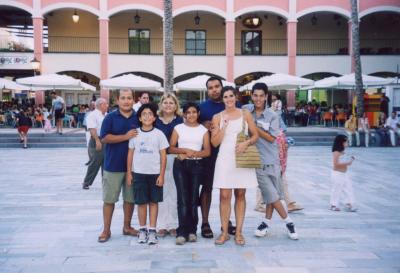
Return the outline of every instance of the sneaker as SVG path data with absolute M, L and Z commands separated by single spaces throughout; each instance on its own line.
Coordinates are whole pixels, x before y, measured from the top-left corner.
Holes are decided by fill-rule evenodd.
M 197 237 L 196 234 L 189 234 L 188 238 L 188 242 L 196 242 L 197 241 Z
M 181 236 L 178 236 L 176 239 L 176 245 L 184 245 L 186 241 L 185 237 Z
M 268 228 L 269 228 L 267 224 L 265 222 L 261 222 L 257 228 L 254 233 L 256 237 L 262 237 L 266 236 L 268 232 Z
M 138 243 L 142 244 L 147 243 L 148 238 L 148 234 L 147 229 L 143 228 L 139 230 L 138 237 Z
M 288 235 L 290 239 L 294 240 L 298 240 L 298 235 L 295 230 L 295 227 L 293 223 L 290 223 L 286 224 L 286 226 L 288 230 Z
M 158 243 L 158 239 L 157 234 L 155 230 L 149 230 L 148 235 L 148 239 L 147 243 L 150 245 L 153 245 Z

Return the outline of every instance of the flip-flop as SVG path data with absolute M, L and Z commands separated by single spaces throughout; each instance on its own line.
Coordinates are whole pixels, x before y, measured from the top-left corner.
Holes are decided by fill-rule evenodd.
M 340 211 L 340 208 L 339 208 L 335 206 L 332 206 L 331 205 L 330 210 L 338 212 L 336 211 Z
M 124 234 L 122 235 L 137 236 L 139 232 L 135 229 L 133 228 L 132 228 L 128 230 L 123 229 L 122 233 Z
M 243 236 L 244 235 L 239 234 L 241 235 L 235 235 L 234 239 L 236 244 L 240 246 L 244 246 L 245 244 L 245 240 Z
M 230 240 L 230 236 L 228 235 L 226 235 L 220 234 L 216 240 L 215 239 L 215 244 L 218 245 L 223 245 L 226 241 Z
M 111 237 L 111 233 L 109 233 L 105 235 L 103 234 L 98 237 L 98 241 L 99 243 L 103 243 L 107 242 L 110 238 Z

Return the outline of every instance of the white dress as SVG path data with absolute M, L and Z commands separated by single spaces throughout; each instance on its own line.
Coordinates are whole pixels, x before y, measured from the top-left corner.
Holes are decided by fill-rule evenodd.
M 237 135 L 241 132 L 243 124 L 243 115 L 241 117 L 235 120 L 230 120 L 228 124 L 222 141 L 219 150 L 216 162 L 214 177 L 213 188 L 227 189 L 244 188 L 255 188 L 258 184 L 255 169 L 245 168 L 236 168 L 235 154 L 235 150 Z

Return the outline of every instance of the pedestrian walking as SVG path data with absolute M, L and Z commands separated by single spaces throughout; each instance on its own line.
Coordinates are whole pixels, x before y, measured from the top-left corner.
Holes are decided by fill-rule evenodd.
M 90 133 L 91 137 L 89 142 L 88 151 L 90 159 L 87 170 L 82 186 L 83 189 L 88 190 L 93 183 L 97 175 L 100 168 L 102 169 L 103 164 L 104 150 L 104 144 L 101 143 L 100 137 L 101 131 L 101 127 L 107 111 L 108 107 L 107 101 L 103 98 L 96 99 L 96 109 L 90 113 L 87 119 L 87 127 Z
M 347 156 L 345 153 L 345 148 L 347 147 L 348 143 L 347 137 L 344 135 L 339 135 L 335 137 L 334 142 L 332 147 L 333 159 L 333 167 L 331 173 L 331 177 L 332 187 L 330 199 L 330 209 L 333 211 L 340 211 L 339 205 L 340 201 L 344 200 L 345 207 L 345 211 L 352 212 L 356 212 L 357 210 L 354 206 L 354 196 L 353 192 L 352 181 L 349 177 L 347 171 L 352 164 L 355 159 L 355 156 Z

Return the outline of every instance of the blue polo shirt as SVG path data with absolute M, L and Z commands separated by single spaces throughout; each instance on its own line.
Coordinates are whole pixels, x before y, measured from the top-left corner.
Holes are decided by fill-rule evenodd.
M 116 110 L 106 115 L 102 124 L 100 137 L 103 138 L 108 134 L 117 135 L 122 135 L 126 134 L 129 130 L 138 128 L 138 122 L 136 114 L 133 112 L 131 116 L 127 118 L 122 115 L 119 110 Z M 112 144 L 105 144 L 104 165 L 104 170 L 110 172 L 127 172 L 127 162 L 128 146 L 129 140 L 123 142 Z
M 160 118 L 157 118 L 155 127 L 163 132 L 166 137 L 169 142 L 175 126 L 179 124 L 183 123 L 183 118 L 179 116 L 176 116 L 169 124 L 165 124 Z
M 210 99 L 204 102 L 199 105 L 200 109 L 200 123 L 202 123 L 205 121 L 211 121 L 214 115 L 221 112 L 225 109 L 225 106 L 223 102 L 216 102 Z

